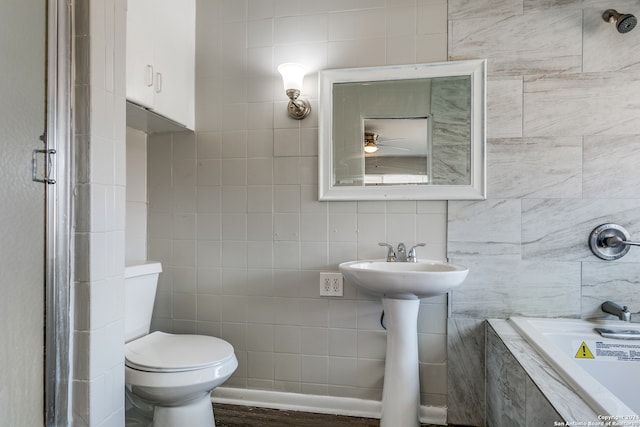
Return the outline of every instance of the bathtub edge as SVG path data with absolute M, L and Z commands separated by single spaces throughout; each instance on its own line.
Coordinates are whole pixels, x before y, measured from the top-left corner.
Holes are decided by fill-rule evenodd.
M 537 388 L 545 399 L 550 404 L 565 423 L 572 422 L 599 422 L 598 416 L 564 379 L 543 358 L 534 347 L 529 344 L 506 319 L 488 319 L 487 324 L 502 342 L 506 348 L 516 360 L 525 373 Z

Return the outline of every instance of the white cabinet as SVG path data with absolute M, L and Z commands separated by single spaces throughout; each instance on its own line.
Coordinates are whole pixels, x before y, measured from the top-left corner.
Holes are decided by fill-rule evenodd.
M 195 121 L 194 104 L 195 58 L 195 0 L 128 0 L 127 14 L 126 91 L 128 101 L 132 102 L 192 129 Z

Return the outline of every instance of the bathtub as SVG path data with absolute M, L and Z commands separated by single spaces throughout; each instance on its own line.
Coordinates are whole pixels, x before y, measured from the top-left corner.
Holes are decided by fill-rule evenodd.
M 546 361 L 570 386 L 604 423 L 611 420 L 613 425 L 640 426 L 640 340 L 630 340 L 607 338 L 602 337 L 594 328 L 620 329 L 640 331 L 640 324 L 631 324 L 619 321 L 535 318 L 521 318 L 516 317 L 508 319 L 511 325 Z

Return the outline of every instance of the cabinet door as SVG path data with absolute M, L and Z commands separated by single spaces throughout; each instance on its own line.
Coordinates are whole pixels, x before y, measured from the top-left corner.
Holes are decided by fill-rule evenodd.
M 195 0 L 155 0 L 154 25 L 156 29 L 154 38 L 156 71 L 154 84 L 155 88 L 154 107 L 155 111 L 192 129 L 194 125 L 195 41 Z
M 154 0 L 128 0 L 127 13 L 126 71 L 126 95 L 128 100 L 152 109 L 154 102 L 154 96 L 153 81 L 156 67 L 154 61 L 154 23 L 153 14 L 156 7 Z

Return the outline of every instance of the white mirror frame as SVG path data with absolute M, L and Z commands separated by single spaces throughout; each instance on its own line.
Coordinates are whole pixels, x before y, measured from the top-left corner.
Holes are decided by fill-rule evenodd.
M 486 59 L 435 63 L 343 69 L 324 70 L 319 72 L 319 200 L 325 201 L 336 200 L 479 200 L 486 199 L 486 155 L 485 151 L 486 127 Z M 450 76 L 471 76 L 471 177 L 469 185 L 402 185 L 380 186 L 333 186 L 333 85 L 337 83 L 383 81 L 443 77 Z

